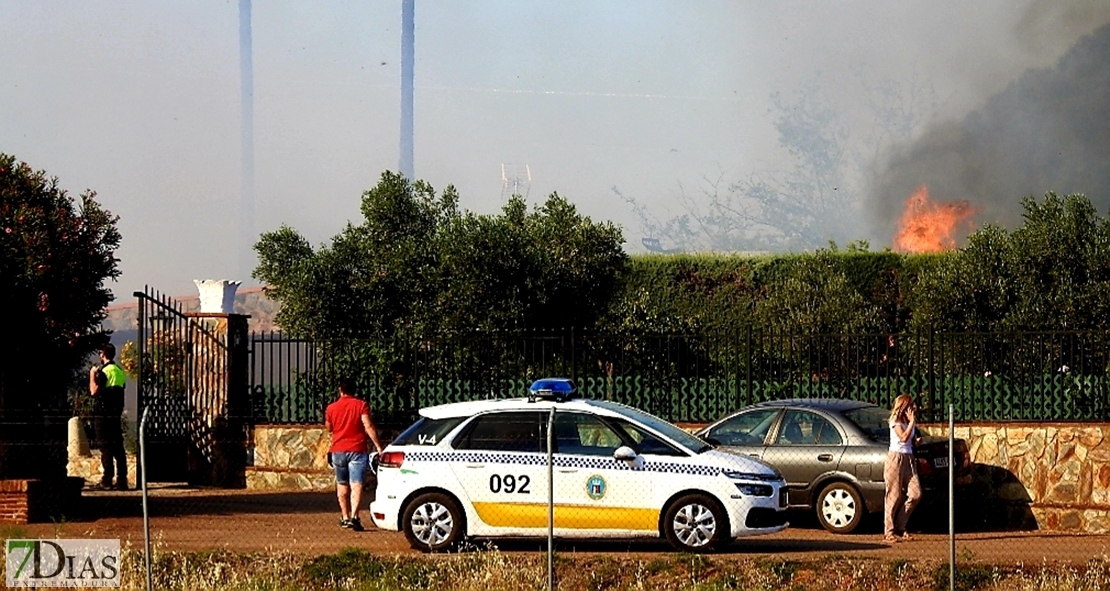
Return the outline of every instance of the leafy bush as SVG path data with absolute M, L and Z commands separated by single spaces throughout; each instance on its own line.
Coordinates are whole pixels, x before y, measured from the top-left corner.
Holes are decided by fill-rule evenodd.
M 116 228 L 117 218 L 98 204 L 95 193 L 88 190 L 75 199 L 59 186 L 59 181 L 8 155 L 0 153 L 0 278 L 0 306 L 7 312 L 8 330 L 15 338 L 4 339 L 0 349 L 0 398 L 3 402 L 0 441 L 18 445 L 0 445 L 0 479 L 56 477 L 65 475 L 64 419 L 69 417 L 68 387 L 78 376 L 88 355 L 108 339 L 99 326 L 108 304 L 113 298 L 104 281 L 120 276 L 114 254 L 122 238 Z M 18 453 L 25 445 L 59 442 L 61 446 L 45 448 L 62 450 L 45 456 Z

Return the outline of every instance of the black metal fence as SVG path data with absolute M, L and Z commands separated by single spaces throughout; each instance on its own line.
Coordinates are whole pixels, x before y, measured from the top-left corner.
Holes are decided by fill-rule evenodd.
M 257 333 L 252 336 L 252 410 L 255 424 L 319 423 L 340 376 L 353 377 L 378 414 L 386 420 L 408 421 L 420 407 L 451 402 L 523 395 L 532 379 L 551 376 L 573 377 L 585 397 L 617 400 L 678 422 L 706 422 L 748 404 L 766 400 L 798 397 L 859 399 L 886 406 L 900 393 L 919 393 L 927 420 L 941 420 L 941 409 L 952 403 L 959 421 L 1073 421 L 1110 419 L 1110 397 L 1107 386 L 1110 340 L 1105 331 L 983 333 L 913 333 L 888 335 L 771 333 L 753 330 L 731 333 L 684 335 L 608 334 L 570 330 L 529 333 L 474 333 L 419 339 L 355 339 L 310 341 L 286 338 L 279 333 Z

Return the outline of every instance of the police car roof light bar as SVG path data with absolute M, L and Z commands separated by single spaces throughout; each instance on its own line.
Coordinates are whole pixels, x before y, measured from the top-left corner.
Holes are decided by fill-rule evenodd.
M 563 401 L 576 397 L 577 390 L 572 380 L 565 378 L 545 378 L 534 381 L 530 388 L 529 395 L 529 399 L 533 401 L 536 399 L 549 399 L 559 401 Z

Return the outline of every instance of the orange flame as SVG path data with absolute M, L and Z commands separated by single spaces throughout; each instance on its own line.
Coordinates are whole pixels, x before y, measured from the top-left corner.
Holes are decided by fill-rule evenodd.
M 955 248 L 954 232 L 962 225 L 971 225 L 970 217 L 978 212 L 966 201 L 951 203 L 935 203 L 930 201 L 927 188 L 922 185 L 906 202 L 906 209 L 901 218 L 898 231 L 894 239 L 894 251 L 911 253 L 936 252 Z

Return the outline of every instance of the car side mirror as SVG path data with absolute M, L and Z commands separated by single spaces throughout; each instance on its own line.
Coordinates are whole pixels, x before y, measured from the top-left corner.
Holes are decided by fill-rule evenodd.
M 621 446 L 614 451 L 613 457 L 618 460 L 629 461 L 634 461 L 637 457 L 637 453 L 631 447 L 625 446 Z

